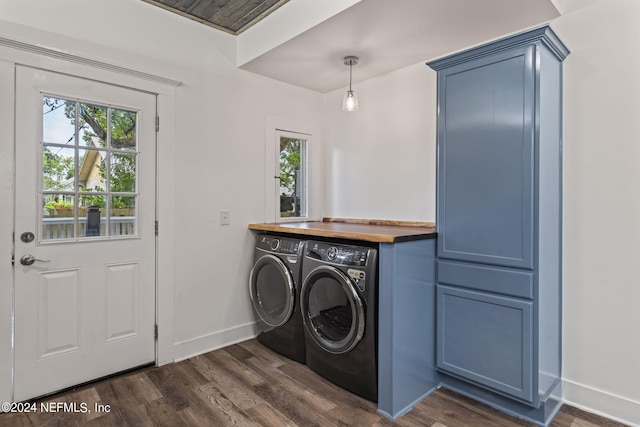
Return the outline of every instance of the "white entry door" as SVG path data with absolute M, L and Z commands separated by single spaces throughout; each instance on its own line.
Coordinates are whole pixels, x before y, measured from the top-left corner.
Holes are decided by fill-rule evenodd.
M 26 67 L 16 67 L 15 280 L 15 327 L 14 398 L 19 401 L 39 396 L 134 367 L 155 361 L 155 148 L 156 96 L 151 94 L 88 80 Z

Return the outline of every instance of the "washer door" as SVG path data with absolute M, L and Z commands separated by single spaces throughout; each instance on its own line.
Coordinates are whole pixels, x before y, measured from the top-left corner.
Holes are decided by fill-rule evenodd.
M 250 295 L 256 312 L 261 319 L 268 325 L 272 327 L 278 327 L 284 325 L 289 319 L 293 313 L 295 301 L 295 286 L 294 281 L 289 270 L 283 262 L 278 258 L 272 255 L 265 255 L 258 259 L 251 270 L 249 283 L 250 289 Z
M 352 284 L 350 279 L 342 272 L 332 267 L 326 266 L 320 266 L 311 271 L 305 279 L 301 289 L 300 301 L 303 319 L 306 330 L 316 343 L 325 350 L 333 354 L 343 354 L 354 348 L 361 339 L 364 332 L 365 318 L 363 304 Z

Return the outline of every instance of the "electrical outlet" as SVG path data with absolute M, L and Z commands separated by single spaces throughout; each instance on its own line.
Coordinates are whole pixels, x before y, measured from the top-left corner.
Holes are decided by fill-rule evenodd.
M 220 213 L 220 225 L 229 225 L 230 223 L 230 211 L 226 210 L 221 210 Z

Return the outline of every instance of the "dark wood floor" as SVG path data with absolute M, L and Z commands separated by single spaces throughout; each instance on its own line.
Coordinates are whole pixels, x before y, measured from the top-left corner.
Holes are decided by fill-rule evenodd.
M 42 402 L 75 404 L 80 411 L 84 403 L 90 412 L 84 413 L 62 412 L 58 413 L 0 414 L 0 426 L 275 426 L 325 427 L 330 426 L 428 426 L 435 427 L 480 426 L 525 426 L 530 424 L 499 412 L 449 391 L 441 389 L 424 400 L 406 415 L 393 422 L 376 413 L 376 404 L 357 397 L 334 386 L 312 372 L 303 364 L 291 361 L 270 351 L 254 340 L 245 342 L 170 365 L 145 369 L 119 376 L 46 398 Z M 622 425 L 565 405 L 556 417 L 552 425 L 558 427 L 622 426 Z M 95 405 L 109 405 L 109 411 L 95 412 Z

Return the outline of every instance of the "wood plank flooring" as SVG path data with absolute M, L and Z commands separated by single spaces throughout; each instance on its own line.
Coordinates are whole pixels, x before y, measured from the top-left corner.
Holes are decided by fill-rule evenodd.
M 531 424 L 504 414 L 472 400 L 442 389 L 422 401 L 410 412 L 396 421 L 392 421 L 376 413 L 376 404 L 353 395 L 331 384 L 311 371 L 305 366 L 274 353 L 253 339 L 180 362 L 160 367 L 147 368 L 94 383 L 37 401 L 38 413 L 0 413 L 0 426 L 15 426 L 222 426 L 323 427 L 336 426 L 399 427 L 526 426 Z M 617 427 L 623 425 L 564 405 L 552 424 L 555 427 Z M 40 412 L 40 403 L 52 405 L 74 404 L 80 412 L 66 412 L 50 413 Z M 97 411 L 95 405 L 109 405 L 109 410 Z M 82 404 L 86 404 L 87 412 L 82 414 Z

